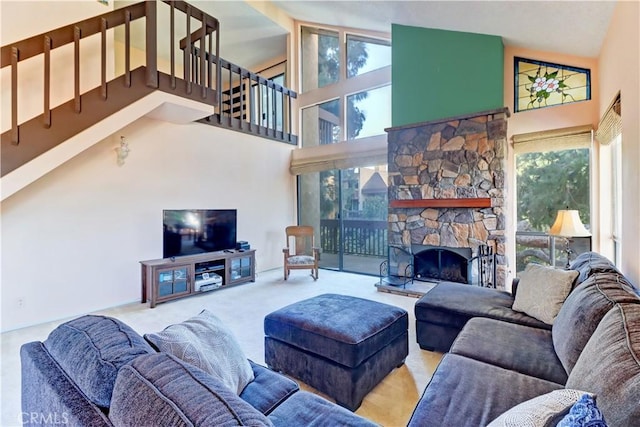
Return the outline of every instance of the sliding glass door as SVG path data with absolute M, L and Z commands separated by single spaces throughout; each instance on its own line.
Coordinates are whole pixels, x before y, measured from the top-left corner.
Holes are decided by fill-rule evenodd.
M 387 257 L 387 181 L 386 164 L 373 167 L 365 167 L 325 171 L 300 175 L 299 180 L 299 222 L 303 225 L 312 225 L 316 230 L 316 240 L 322 251 L 320 266 L 326 268 L 375 275 L 379 274 L 379 265 Z

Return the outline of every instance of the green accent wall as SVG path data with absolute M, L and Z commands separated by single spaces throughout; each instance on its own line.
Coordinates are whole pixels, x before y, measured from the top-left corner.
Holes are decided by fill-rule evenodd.
M 483 111 L 502 108 L 504 103 L 504 50 L 501 37 L 487 35 L 405 26 L 393 24 L 392 29 L 392 127 L 417 123 Z

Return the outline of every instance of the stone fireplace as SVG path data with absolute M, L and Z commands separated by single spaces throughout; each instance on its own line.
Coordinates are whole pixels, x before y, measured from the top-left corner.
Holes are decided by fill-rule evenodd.
M 388 129 L 389 205 L 389 244 L 407 247 L 422 245 L 430 247 L 468 248 L 473 256 L 477 255 L 480 247 L 487 244 L 496 256 L 496 269 L 495 286 L 504 289 L 506 273 L 504 192 L 505 188 L 504 174 L 508 109 L 504 108 L 451 118 Z

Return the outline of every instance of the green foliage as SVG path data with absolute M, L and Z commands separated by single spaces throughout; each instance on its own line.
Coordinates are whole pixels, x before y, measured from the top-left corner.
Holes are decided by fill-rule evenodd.
M 337 192 L 338 190 L 336 185 L 337 181 L 337 170 L 332 170 L 328 171 L 324 171 L 320 172 L 320 201 L 321 219 L 337 219 L 337 205 L 336 201 L 338 196 Z
M 573 149 L 569 150 L 529 153 L 517 156 L 517 179 L 518 221 L 527 220 L 534 231 L 547 232 L 554 220 L 558 209 L 578 209 L 582 221 L 586 224 L 590 223 L 589 174 L 589 149 Z
M 387 197 L 380 195 L 366 196 L 363 202 L 363 218 L 367 219 L 378 220 L 386 220 L 388 215 L 388 206 Z

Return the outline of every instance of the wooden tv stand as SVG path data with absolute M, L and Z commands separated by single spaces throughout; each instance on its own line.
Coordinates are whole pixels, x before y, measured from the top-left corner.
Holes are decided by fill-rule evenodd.
M 145 261 L 141 261 L 142 295 L 142 303 L 146 303 L 148 298 L 152 309 L 159 303 L 164 302 L 187 296 L 224 288 L 248 282 L 255 282 L 255 249 L 235 250 L 213 252 L 193 255 Z

